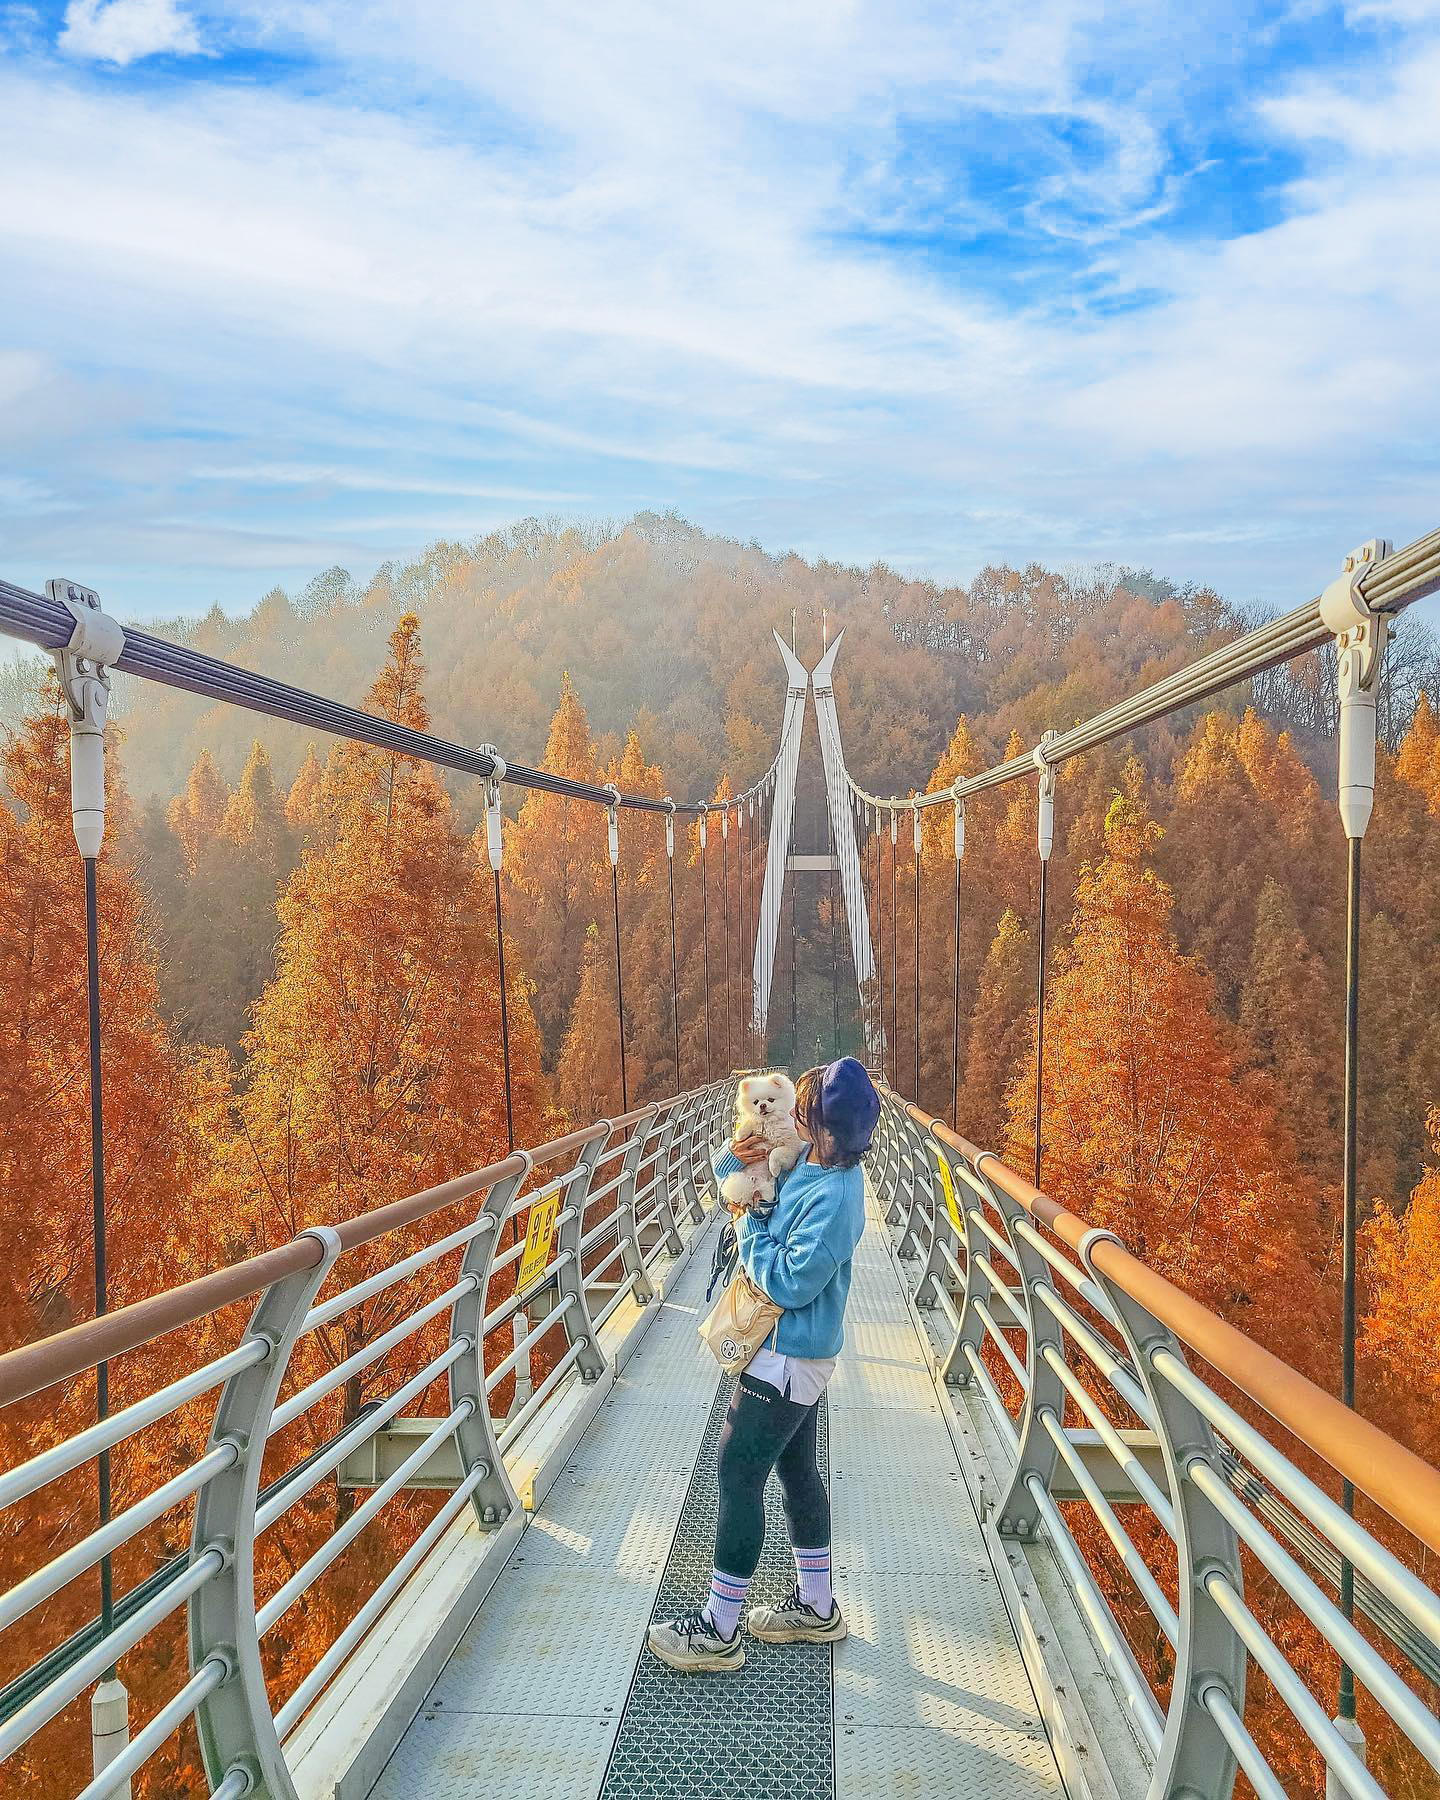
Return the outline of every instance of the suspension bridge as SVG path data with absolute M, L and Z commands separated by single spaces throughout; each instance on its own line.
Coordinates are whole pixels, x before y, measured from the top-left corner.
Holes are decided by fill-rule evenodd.
M 674 802 L 588 786 L 419 732 L 117 624 L 90 590 L 59 580 L 40 595 L 0 581 L 0 630 L 54 655 L 70 713 L 73 820 L 88 901 L 96 1316 L 0 1356 L 0 1406 L 38 1421 L 25 1456 L 0 1474 L 2 1529 L 39 1550 L 53 1506 L 92 1496 L 68 1543 L 0 1596 L 1 1633 L 83 1577 L 98 1582 L 91 1626 L 30 1662 L 0 1694 L 0 1789 L 36 1782 L 48 1731 L 85 1706 L 94 1762 L 84 1799 L 146 1791 L 151 1761 L 184 1732 L 200 1746 L 192 1787 L 225 1800 L 434 1796 L 1061 1796 L 1074 1800 L 1291 1795 L 1252 1724 L 1257 1691 L 1281 1701 L 1289 1740 L 1313 1750 L 1332 1796 L 1382 1796 L 1362 1724 L 1383 1716 L 1410 1749 L 1401 1797 L 1432 1790 L 1440 1772 L 1440 1599 L 1423 1574 L 1440 1541 L 1440 1476 L 1354 1409 L 1359 856 L 1374 797 L 1376 696 L 1394 615 L 1440 585 L 1439 531 L 1397 552 L 1378 540 L 1354 552 L 1322 595 L 1097 716 L 941 793 L 872 795 L 850 779 L 832 677 L 842 640 L 811 671 L 777 638 L 787 683 L 775 761 L 755 786 L 723 802 Z M 628 813 L 664 815 L 671 872 L 670 986 L 677 1087 L 681 1058 L 673 872 L 676 817 L 721 838 L 724 912 L 736 862 L 762 867 L 737 1062 L 803 1055 L 797 988 L 829 984 L 834 1037 L 844 1004 L 883 1090 L 844 1354 L 822 1406 L 821 1453 L 834 1495 L 834 1565 L 851 1632 L 839 1646 L 754 1646 L 738 1675 L 682 1681 L 642 1652 L 646 1626 L 699 1598 L 713 1546 L 716 1440 L 730 1390 L 696 1335 L 719 1215 L 711 1157 L 727 1138 L 734 1073 L 707 1046 L 704 1083 L 577 1129 L 114 1310 L 107 1305 L 101 1090 L 102 979 L 94 938 L 110 675 L 118 671 L 415 757 L 483 783 L 500 955 L 504 791 L 546 790 L 601 809 L 608 823 L 622 1076 L 625 996 L 618 875 Z M 1340 806 L 1348 903 L 1344 1320 L 1341 1391 L 1326 1393 L 1042 1188 L 1043 1041 L 1036 1047 L 1036 1166 L 1026 1175 L 968 1139 L 958 1067 L 945 1119 L 915 1104 L 921 1047 L 899 1042 L 897 995 L 927 958 L 919 906 L 910 946 L 894 939 L 896 859 L 917 852 L 927 808 L 953 816 L 955 911 L 963 905 L 966 800 L 992 788 L 1032 781 L 1038 794 L 1038 1020 L 1045 1022 L 1045 877 L 1054 845 L 1055 775 L 1064 762 L 1328 642 L 1337 648 Z M 382 1522 L 398 1547 L 375 1587 L 322 1607 L 326 1644 L 309 1667 L 281 1678 L 273 1650 L 291 1610 L 313 1608 L 352 1544 Z M 111 1460 L 181 1420 L 203 1424 L 204 1451 L 145 1495 L 113 1506 Z M 155 1390 L 112 1409 L 108 1375 L 161 1340 L 205 1349 Z M 189 1545 L 129 1592 L 114 1593 L 115 1555 L 159 1522 L 180 1520 Z M 183 1646 L 164 1699 L 138 1713 L 124 1684 L 125 1657 L 164 1635 Z M 305 1346 L 382 1295 L 384 1328 L 350 1333 L 344 1358 L 317 1365 Z M 334 1425 L 336 1396 L 377 1364 L 396 1371 L 391 1392 Z M 790 1577 L 777 1508 L 753 1597 L 775 1599 Z M 50 1429 L 45 1407 L 78 1390 L 95 1401 L 81 1429 Z M 260 1580 L 256 1546 L 289 1532 L 284 1578 Z M 824 885 L 830 936 L 796 929 Z M 1339 1677 L 1325 1690 L 1303 1648 L 1326 1645 Z M 801 940 L 825 944 L 829 968 L 797 969 Z M 328 1481 L 345 1503 L 320 1511 L 302 1504 Z M 1137 1614 L 1167 1654 L 1138 1653 Z

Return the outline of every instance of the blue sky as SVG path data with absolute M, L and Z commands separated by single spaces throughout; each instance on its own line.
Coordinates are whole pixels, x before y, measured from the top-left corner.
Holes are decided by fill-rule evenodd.
M 0 0 L 0 573 L 32 585 L 61 572 L 98 585 L 123 617 L 240 606 L 339 561 L 363 579 L 379 562 L 529 514 L 607 518 L 673 506 L 705 527 L 768 546 L 962 581 L 988 562 L 1125 562 L 1281 606 L 1316 592 L 1351 544 L 1378 533 L 1404 543 L 1440 518 L 1440 0 L 1365 0 L 1353 6 L 1149 5 L 1050 0 L 1000 6 L 768 0 L 382 4 L 380 0 Z

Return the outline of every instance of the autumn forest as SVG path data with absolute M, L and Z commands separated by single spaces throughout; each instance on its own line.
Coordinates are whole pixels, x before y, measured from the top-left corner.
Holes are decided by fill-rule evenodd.
M 500 1077 L 496 912 L 479 785 L 396 756 L 120 677 L 108 750 L 109 827 L 99 874 L 112 1305 L 122 1304 L 480 1165 L 621 1108 L 605 812 L 550 793 L 506 794 L 503 876 L 512 1121 Z M 965 589 L 786 556 L 707 536 L 674 516 L 642 515 L 621 528 L 527 524 L 356 580 L 334 569 L 295 595 L 272 591 L 247 614 L 154 622 L 153 629 L 227 660 L 556 773 L 658 797 L 723 798 L 751 784 L 773 759 L 785 685 L 772 627 L 818 661 L 822 630 L 846 630 L 834 688 L 851 771 L 878 792 L 943 788 L 1206 653 L 1252 622 L 1220 596 L 1131 570 L 987 569 Z M 1051 877 L 1043 1164 L 1047 1189 L 1328 1389 L 1337 1384 L 1344 884 L 1329 672 L 1318 654 L 1062 768 Z M 1360 1408 L 1430 1461 L 1440 1454 L 1440 1019 L 1431 996 L 1440 948 L 1440 655 L 1424 625 L 1407 620 L 1395 635 L 1364 874 Z M 67 729 L 53 678 L 27 663 L 5 676 L 0 861 L 0 1351 L 88 1317 L 92 1283 L 82 886 L 70 827 Z M 889 873 L 870 893 L 872 930 L 907 948 L 920 906 L 921 988 L 897 982 L 891 1048 L 894 1085 L 1025 1169 L 1032 1160 L 1038 862 L 1033 783 L 1016 783 L 970 803 L 956 945 L 950 811 L 930 813 L 917 866 L 902 828 L 892 911 Z M 662 818 L 624 813 L 619 884 L 629 1098 L 648 1101 L 722 1073 L 741 1057 L 740 996 L 761 870 L 725 847 L 683 819 L 676 832 L 679 1068 L 672 1033 L 669 886 Z M 267 1645 L 277 1681 L 293 1685 L 385 1565 L 380 1531 L 366 1536 Z M 81 1383 L 0 1416 L 5 1464 L 82 1426 L 95 1396 Z M 6 1635 L 0 1683 L 88 1622 L 95 1595 L 81 1580 Z M 90 1750 L 78 1706 L 27 1751 L 27 1793 L 74 1792 Z M 349 1502 L 328 1480 L 265 1543 L 261 1578 L 273 1589 Z M 117 1458 L 117 1492 L 143 1493 L 194 1459 L 183 1413 L 178 1428 Z M 856 1041 L 854 980 L 840 1020 L 816 987 L 804 1032 L 771 1034 L 777 1056 Z M 118 1371 L 119 1400 L 147 1391 L 213 1346 L 159 1341 Z M 168 1696 L 184 1677 L 180 1630 L 136 1653 L 131 1688 Z M 313 1370 L 336 1365 L 385 1323 L 384 1296 L 309 1345 Z M 118 1558 L 117 1584 L 131 1587 L 186 1546 L 178 1514 Z M 190 1795 L 202 1786 L 192 1733 L 152 1763 L 143 1792 Z M 796 971 L 830 958 L 835 900 L 822 889 L 797 938 Z M 393 1386 L 404 1360 L 366 1370 L 337 1395 L 334 1424 Z M 47 1530 L 54 1552 L 83 1532 L 90 1490 L 78 1480 Z M 0 1526 L 0 1585 L 34 1564 L 18 1519 Z M 1157 1682 L 1168 1652 L 1147 1615 L 1124 1619 Z M 1324 1684 L 1334 1657 L 1296 1632 L 1290 1653 Z M 276 1469 L 308 1450 L 309 1415 L 271 1445 Z M 1402 1753 L 1376 1725 L 1376 1768 Z M 955 1080 L 952 970 L 961 995 Z

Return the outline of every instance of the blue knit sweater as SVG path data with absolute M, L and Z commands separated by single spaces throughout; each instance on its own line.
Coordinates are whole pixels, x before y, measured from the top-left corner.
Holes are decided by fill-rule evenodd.
M 839 1355 L 844 1339 L 843 1321 L 851 1279 L 851 1261 L 864 1227 L 864 1190 L 862 1170 L 829 1168 L 811 1164 L 808 1149 L 804 1160 L 781 1179 L 773 1212 L 764 1218 L 744 1214 L 737 1225 L 740 1262 L 749 1276 L 783 1311 L 773 1344 L 779 1354 L 805 1358 L 827 1358 Z

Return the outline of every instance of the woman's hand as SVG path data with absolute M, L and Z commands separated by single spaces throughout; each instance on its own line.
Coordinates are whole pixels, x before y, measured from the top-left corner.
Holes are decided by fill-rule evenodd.
M 766 1162 L 770 1153 L 770 1147 L 762 1138 L 751 1136 L 731 1142 L 731 1149 L 739 1161 L 748 1166 Z

